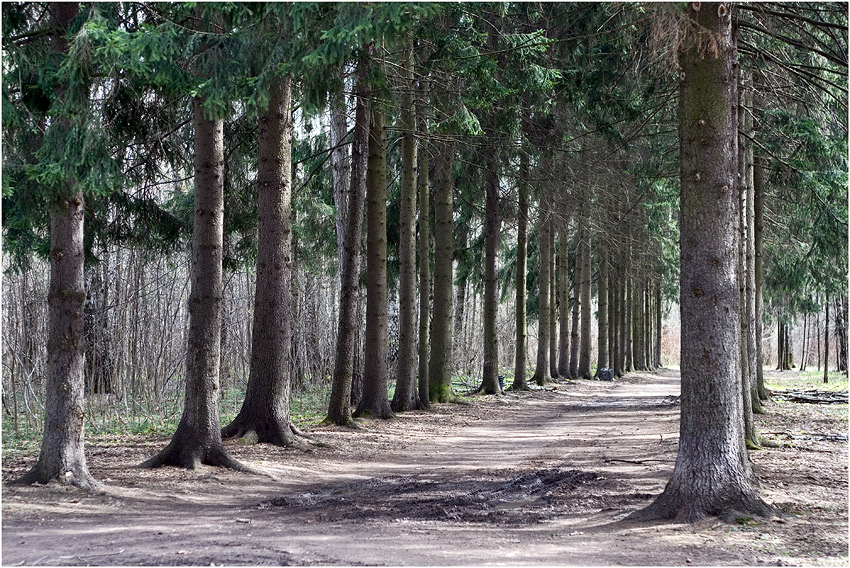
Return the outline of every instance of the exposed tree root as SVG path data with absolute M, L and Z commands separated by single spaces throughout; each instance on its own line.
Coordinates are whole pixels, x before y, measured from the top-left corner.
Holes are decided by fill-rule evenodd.
M 25 474 L 19 478 L 8 483 L 11 485 L 18 485 L 47 484 L 55 481 L 61 485 L 70 485 L 86 491 L 97 491 L 102 485 L 88 472 L 87 468 L 77 467 L 58 467 L 50 468 L 44 465 L 41 460 L 36 465 Z
M 156 468 L 164 466 L 171 466 L 180 467 L 192 470 L 198 470 L 202 464 L 221 467 L 255 475 L 265 476 L 277 480 L 274 475 L 242 464 L 229 455 L 221 445 L 210 447 L 203 447 L 199 445 L 183 444 L 173 438 L 170 444 L 160 452 L 139 465 L 140 468 Z
M 688 495 L 683 492 L 671 491 L 669 485 L 664 492 L 650 505 L 627 516 L 625 520 L 646 521 L 671 519 L 676 522 L 687 523 L 695 523 L 707 517 L 716 517 L 728 523 L 738 522 L 741 518 L 777 516 L 777 510 L 765 502 L 752 490 L 728 491 L 716 496 Z
M 342 420 L 336 421 L 329 415 L 321 422 L 320 426 L 326 426 L 335 425 L 349 428 L 354 429 L 360 429 L 360 427 L 349 413 Z
M 519 385 L 515 381 L 511 386 L 506 388 L 505 391 L 520 392 L 530 392 L 532 389 L 524 382 Z

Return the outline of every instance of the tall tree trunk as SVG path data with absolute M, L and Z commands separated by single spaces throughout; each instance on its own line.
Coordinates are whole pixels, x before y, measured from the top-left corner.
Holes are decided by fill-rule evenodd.
M 428 380 L 429 376 L 430 327 L 431 277 L 430 268 L 430 206 L 429 183 L 428 120 L 426 103 L 427 99 L 427 81 L 421 79 L 417 111 L 418 127 L 421 144 L 418 154 L 418 180 L 419 214 L 418 222 L 419 236 L 418 246 L 419 280 L 419 304 L 418 389 L 420 406 L 427 409 L 430 405 Z
M 538 327 L 538 339 L 536 367 L 533 379 L 539 386 L 543 386 L 550 372 L 549 365 L 549 341 L 550 325 L 549 320 L 551 313 L 550 305 L 551 251 L 550 231 L 552 230 L 549 181 L 545 181 L 540 200 L 539 215 L 539 276 Z M 543 168 L 543 172 L 548 172 L 551 162 L 547 159 Z
M 655 340 L 654 345 L 655 349 L 654 358 L 654 364 L 656 368 L 660 368 L 662 364 L 662 300 L 661 279 L 660 274 L 657 282 L 656 280 L 655 293 Z
M 573 289 L 574 299 L 572 307 L 569 376 L 570 380 L 579 378 L 578 369 L 579 347 L 580 347 L 579 336 L 580 311 L 581 299 L 581 283 L 583 278 L 582 274 L 584 263 L 582 259 L 583 249 L 579 246 L 580 236 L 576 238 L 576 248 L 575 265 L 573 283 Z
M 624 342 L 624 373 L 635 371 L 634 362 L 634 321 L 632 305 L 633 303 L 633 288 L 630 266 L 626 271 L 623 281 L 624 290 L 623 294 Z
M 98 484 L 88 471 L 84 451 L 84 422 L 83 406 L 85 371 L 85 337 L 84 312 L 86 295 L 84 277 L 84 221 L 85 211 L 83 195 L 70 181 L 65 191 L 50 207 L 50 280 L 48 296 L 48 325 L 47 368 L 44 427 L 39 457 L 35 466 L 15 482 L 19 484 L 46 483 L 53 480 L 87 489 L 94 489 Z M 56 3 L 48 6 L 53 31 L 50 40 L 50 51 L 53 56 L 62 56 L 68 48 L 65 36 L 68 27 L 79 11 L 78 3 Z M 66 118 L 57 118 L 50 127 L 64 134 L 70 131 L 71 125 Z M 65 88 L 57 89 L 57 97 L 63 98 Z
M 468 241 L 468 228 L 467 223 L 460 223 L 457 229 L 457 237 L 454 242 L 454 252 L 458 265 L 459 272 L 455 289 L 455 298 L 453 314 L 453 356 L 454 364 L 460 366 L 457 368 L 462 368 L 466 365 L 468 338 L 464 332 L 464 317 L 470 316 L 465 310 L 467 298 L 468 277 L 469 271 L 465 264 L 469 262 Z M 466 325 L 468 334 L 475 321 L 475 296 L 473 292 L 473 307 L 471 321 L 472 326 Z
M 289 363 L 292 330 L 291 297 L 292 222 L 291 215 L 291 77 L 275 78 L 270 87 L 268 109 L 260 115 L 258 144 L 259 160 L 257 173 L 259 228 L 250 371 L 245 398 L 239 414 L 222 431 L 222 437 L 249 437 L 257 441 L 284 446 L 292 442 L 289 404 L 291 385 Z
M 456 398 L 451 385 L 452 316 L 453 206 L 453 143 L 443 140 L 435 141 L 435 170 L 434 197 L 435 213 L 434 248 L 433 309 L 431 343 L 431 357 L 429 365 L 429 398 L 431 402 L 450 402 Z
M 611 266 L 608 266 L 607 279 L 607 314 L 608 348 L 608 365 L 615 373 L 618 332 L 616 322 L 616 303 L 615 299 L 616 279 L 615 269 L 613 265 L 615 260 L 611 259 Z
M 808 357 L 809 341 L 809 326 L 808 324 L 810 317 L 809 313 L 804 313 L 804 321 L 802 338 L 800 372 L 804 372 L 806 369 Z
M 143 463 L 142 467 L 155 467 L 169 465 L 196 469 L 202 464 L 216 465 L 238 469 L 246 469 L 229 455 L 222 446 L 219 407 L 219 379 L 222 296 L 222 278 L 224 154 L 223 119 L 206 117 L 201 97 L 193 99 L 193 124 L 195 135 L 195 154 L 194 158 L 195 180 L 194 213 L 192 248 L 192 271 L 194 275 L 189 300 L 189 325 L 186 370 L 186 382 L 183 414 L 169 445 L 159 453 Z
M 365 343 L 364 358 L 366 363 L 363 375 L 363 394 L 355 412 L 354 417 L 368 416 L 385 420 L 393 415 L 388 398 L 387 371 L 388 329 L 387 242 L 387 191 L 386 136 L 384 120 L 384 109 L 373 103 L 371 110 L 371 120 L 367 169 L 366 200 L 367 239 L 366 263 L 367 285 Z
M 825 301 L 824 338 L 824 361 L 823 382 L 828 384 L 829 356 L 829 344 L 830 340 L 829 331 L 829 307 L 830 300 L 829 295 L 827 292 Z
M 343 285 L 343 274 L 342 269 L 345 262 L 346 248 L 346 231 L 348 223 L 351 183 L 351 168 L 347 145 L 343 144 L 348 133 L 347 118 L 347 109 L 341 68 L 334 78 L 329 97 L 330 131 L 331 144 L 332 148 L 331 157 L 334 203 L 337 211 L 336 222 L 336 232 L 340 285 Z
M 559 375 L 570 378 L 569 361 L 570 338 L 569 317 L 569 285 L 568 262 L 568 224 L 566 221 L 561 228 L 560 240 L 559 271 L 559 289 L 560 293 L 559 312 L 559 336 L 558 369 Z
M 753 182 L 754 196 L 754 267 L 755 289 L 756 375 L 758 393 L 760 400 L 767 400 L 769 394 L 764 384 L 763 368 L 764 364 L 764 351 L 763 342 L 764 338 L 763 305 L 763 256 L 764 206 L 764 168 L 763 159 L 759 156 L 754 156 Z
M 526 379 L 527 353 L 526 281 L 527 275 L 527 240 L 528 218 L 528 181 L 529 177 L 527 152 L 524 147 L 520 155 L 518 194 L 519 192 L 516 277 L 516 337 L 514 379 L 510 390 L 528 390 Z
M 842 372 L 847 376 L 847 296 L 839 296 L 835 298 L 836 303 L 835 310 L 835 335 L 838 339 L 838 370 Z
M 557 231 L 553 219 L 549 234 L 550 240 L 550 260 L 551 260 L 549 273 L 550 277 L 550 288 L 549 347 L 550 378 L 555 379 L 559 378 L 558 365 L 558 341 L 559 337 L 558 330 L 558 288 L 556 235 Z
M 770 515 L 773 511 L 752 488 L 743 435 L 739 352 L 740 332 L 740 309 L 735 273 L 735 174 L 735 130 L 738 124 L 734 121 L 736 44 L 732 30 L 732 7 L 731 3 L 685 6 L 690 25 L 712 32 L 717 51 L 707 53 L 697 42 L 680 53 L 681 71 L 679 114 L 681 185 L 680 249 L 681 263 L 680 299 L 682 324 L 681 409 L 679 450 L 672 476 L 662 494 L 647 508 L 633 515 L 638 518 L 671 518 L 692 523 L 712 514 L 727 519 L 742 514 Z
M 483 309 L 484 351 L 482 382 L 479 391 L 488 394 L 499 394 L 501 391 L 498 378 L 498 337 L 496 331 L 496 319 L 498 307 L 498 254 L 500 223 L 499 214 L 499 194 L 498 151 L 496 147 L 489 147 L 487 172 L 485 214 L 485 253 Z
M 627 372 L 626 363 L 627 355 L 629 348 L 629 335 L 627 309 L 627 279 L 625 266 L 620 266 L 618 270 L 619 280 L 618 284 L 617 303 L 619 334 L 618 345 L 619 343 L 619 353 L 617 359 L 617 366 L 616 373 L 618 377 L 622 377 Z
M 599 252 L 598 285 L 597 283 L 598 297 L 597 326 L 598 330 L 597 350 L 598 350 L 596 375 L 600 370 L 609 366 L 608 354 L 608 281 L 607 250 L 601 240 L 598 247 Z
M 580 257 L 582 264 L 580 293 L 581 297 L 581 335 L 578 367 L 577 372 L 579 377 L 585 379 L 591 379 L 591 293 L 591 257 L 590 232 L 587 227 L 587 218 L 583 214 L 581 221 L 580 240 L 579 245 L 582 251 Z
M 344 253 L 340 270 L 341 283 L 339 317 L 331 393 L 326 421 L 339 425 L 354 426 L 351 412 L 352 398 L 352 389 L 355 374 L 360 374 L 356 355 L 359 351 L 358 331 L 360 327 L 359 305 L 359 281 L 362 227 L 365 199 L 370 126 L 370 91 L 367 84 L 372 46 L 368 45 L 364 49 L 356 71 L 356 84 L 355 121 L 351 154 L 351 176 L 345 235 L 343 246 Z
M 417 152 L 415 114 L 413 95 L 415 87 L 413 41 L 412 36 L 407 39 L 406 54 L 403 72 L 406 87 L 400 97 L 401 106 L 402 148 L 402 164 L 400 198 L 399 262 L 400 267 L 399 286 L 399 337 L 398 372 L 394 396 L 392 402 L 392 409 L 397 412 L 419 408 L 420 404 L 415 382 L 416 376 L 417 329 L 416 304 L 416 199 L 417 187 L 416 170 Z

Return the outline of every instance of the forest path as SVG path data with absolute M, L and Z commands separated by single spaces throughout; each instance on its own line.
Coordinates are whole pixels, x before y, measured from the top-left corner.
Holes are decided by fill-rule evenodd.
M 213 468 L 192 472 L 174 469 L 142 470 L 131 468 L 166 442 L 148 439 L 129 445 L 90 444 L 88 451 L 92 473 L 109 484 L 103 495 L 86 495 L 70 488 L 3 488 L 3 565 L 81 565 L 339 564 L 352 565 L 568 564 L 579 565 L 620 564 L 656 565 L 776 563 L 777 556 L 731 537 L 726 525 L 635 524 L 621 520 L 661 491 L 674 463 L 678 436 L 678 371 L 663 369 L 655 374 L 632 374 L 617 382 L 577 381 L 527 393 L 477 397 L 471 406 L 438 405 L 430 412 L 408 412 L 391 421 L 366 421 L 360 431 L 320 427 L 311 434 L 332 446 L 311 452 L 228 442 L 229 450 L 242 461 L 274 473 L 281 481 Z

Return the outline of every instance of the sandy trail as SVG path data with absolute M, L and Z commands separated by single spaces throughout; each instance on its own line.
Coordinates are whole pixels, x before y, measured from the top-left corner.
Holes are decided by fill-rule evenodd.
M 281 481 L 211 468 L 190 472 L 169 468 L 150 471 L 131 468 L 165 442 L 147 440 L 128 446 L 90 445 L 90 468 L 99 479 L 109 479 L 103 495 L 87 495 L 69 488 L 3 488 L 3 565 L 81 565 L 340 564 L 353 565 L 566 564 L 579 565 L 622 564 L 653 565 L 782 563 L 787 560 L 755 541 L 713 521 L 694 526 L 628 523 L 621 520 L 661 491 L 673 466 L 678 436 L 678 372 L 663 370 L 656 374 L 635 374 L 614 383 L 587 381 L 556 385 L 558 389 L 480 398 L 471 406 L 439 405 L 431 412 L 408 412 L 391 421 L 366 423 L 362 432 L 320 427 L 313 435 L 332 446 L 311 452 L 231 443 L 228 448 L 241 460 L 274 473 Z M 789 530 L 794 521 L 764 521 L 759 531 Z M 842 560 L 838 536 L 835 560 Z

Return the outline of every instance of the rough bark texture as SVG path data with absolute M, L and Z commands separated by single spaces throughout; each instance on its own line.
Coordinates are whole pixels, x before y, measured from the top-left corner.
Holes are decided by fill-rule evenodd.
M 572 307 L 571 328 L 570 354 L 569 365 L 569 379 L 578 379 L 578 370 L 579 336 L 580 308 L 581 300 L 581 285 L 583 264 L 582 257 L 582 248 L 577 244 L 576 249 L 576 256 L 573 283 L 573 290 L 574 298 Z M 577 243 L 580 239 L 576 238 Z
M 400 267 L 399 284 L 399 317 L 398 372 L 394 396 L 391 405 L 393 410 L 398 412 L 416 409 L 420 406 L 416 387 L 417 347 L 416 256 L 416 203 L 417 183 L 416 174 L 417 146 L 415 132 L 415 111 L 413 97 L 415 86 L 413 74 L 413 50 L 412 39 L 409 39 L 403 72 L 406 88 L 400 96 L 401 103 L 402 151 L 402 164 L 400 196 L 399 263 Z
M 757 341 L 756 319 L 755 240 L 754 230 L 755 220 L 754 202 L 755 198 L 754 185 L 754 154 L 752 144 L 746 140 L 743 154 L 746 185 L 746 238 L 744 250 L 745 254 L 745 296 L 744 317 L 748 323 L 745 339 L 747 344 L 747 353 L 748 357 L 746 361 L 748 383 L 751 393 L 751 401 L 754 413 L 763 413 L 758 385 L 757 368 L 761 363 L 756 345 Z M 744 115 L 744 128 L 746 132 L 753 133 L 753 109 L 752 80 L 749 76 L 744 84 L 745 91 L 743 95 L 744 107 L 742 111 Z
M 431 357 L 429 365 L 429 398 L 431 402 L 449 402 L 455 398 L 451 385 L 452 312 L 453 208 L 453 145 L 445 140 L 435 141 L 435 163 L 434 201 L 435 209 L 433 307 L 431 346 Z
M 558 368 L 559 376 L 570 377 L 569 364 L 570 335 L 569 320 L 569 286 L 568 263 L 568 223 L 564 223 L 561 228 L 560 240 L 559 269 L 559 335 Z
M 417 114 L 421 144 L 418 159 L 419 164 L 418 173 L 419 215 L 418 221 L 419 237 L 418 247 L 419 259 L 419 303 L 418 388 L 420 406 L 426 408 L 430 406 L 428 381 L 429 377 L 431 276 L 430 271 L 430 216 L 429 167 L 427 109 L 426 105 L 427 89 L 426 82 L 421 80 Z
M 367 241 L 366 263 L 367 283 L 367 294 L 363 384 L 363 393 L 354 415 L 385 419 L 393 415 L 388 398 L 387 371 L 388 329 L 387 244 L 387 214 L 386 210 L 387 196 L 386 139 L 383 109 L 373 103 L 371 111 L 372 116 L 369 140 L 366 193 Z
M 484 341 L 483 373 L 479 391 L 487 394 L 497 394 L 501 392 L 498 379 L 498 339 L 496 327 L 496 320 L 498 308 L 498 254 L 500 223 L 499 214 L 499 193 L 498 152 L 496 147 L 489 147 L 488 152 L 488 166 L 486 186 L 485 221 L 485 255 L 483 313 Z
M 334 83 L 329 96 L 330 134 L 332 150 L 331 159 L 334 203 L 337 211 L 336 222 L 336 228 L 338 259 L 338 264 L 340 268 L 340 280 L 341 286 L 343 277 L 341 268 L 344 264 L 346 235 L 350 197 L 351 179 L 351 166 L 347 147 L 343 143 L 348 132 L 347 117 L 347 108 L 341 71 L 334 79 Z
M 518 224 L 516 274 L 516 309 L 515 356 L 514 379 L 510 390 L 526 390 L 528 386 L 526 381 L 527 363 L 527 325 L 526 302 L 527 256 L 528 205 L 528 154 L 524 151 L 520 154 L 518 198 Z
M 339 317 L 334 369 L 327 421 L 339 425 L 354 425 L 351 410 L 352 380 L 359 367 L 355 363 L 356 338 L 359 327 L 358 306 L 358 292 L 360 265 L 360 249 L 365 198 L 370 122 L 370 94 L 367 84 L 369 57 L 371 46 L 366 47 L 357 68 L 355 122 L 351 154 L 351 179 L 347 211 L 348 215 L 343 246 L 344 253 L 340 267 L 341 284 Z
M 582 265 L 580 286 L 581 302 L 581 319 L 580 323 L 581 333 L 577 374 L 579 378 L 592 379 L 591 368 L 591 259 L 590 233 L 585 224 L 580 231 L 580 237 L 579 246 L 581 250 L 580 258 Z M 583 224 L 587 223 L 586 217 L 579 222 Z
M 192 246 L 192 278 L 189 302 L 189 323 L 186 368 L 186 382 L 183 414 L 169 445 L 158 454 L 143 463 L 142 467 L 155 467 L 167 465 L 196 469 L 203 464 L 245 469 L 226 452 L 222 444 L 219 408 L 219 381 L 222 293 L 224 153 L 223 120 L 208 118 L 203 108 L 203 100 L 196 97 L 193 101 L 193 123 L 195 135 L 195 154 L 194 158 L 195 180 L 194 215 Z
M 616 297 L 617 303 L 617 311 L 619 334 L 618 342 L 619 352 L 616 359 L 617 363 L 615 371 L 618 377 L 623 376 L 626 372 L 626 357 L 628 346 L 628 341 L 629 335 L 626 305 L 626 300 L 627 280 L 625 277 L 625 268 L 621 266 L 618 271 L 619 273 L 619 280 Z
M 608 276 L 607 255 L 604 244 L 600 243 L 599 249 L 598 290 L 598 306 L 597 317 L 598 333 L 597 348 L 598 352 L 597 361 L 597 376 L 600 369 L 608 367 L 609 359 L 608 338 Z
M 764 331 L 763 314 L 763 250 L 764 210 L 764 171 L 762 158 L 755 156 L 754 160 L 753 181 L 754 197 L 753 201 L 754 207 L 754 270 L 755 310 L 756 364 L 756 375 L 758 395 L 761 400 L 767 400 L 768 392 L 764 384 L 763 367 L 764 363 L 763 342 Z
M 624 373 L 635 371 L 634 362 L 634 322 L 632 306 L 633 298 L 633 289 L 631 273 L 631 269 L 627 269 L 623 284 L 624 289 L 623 298 L 624 336 L 623 349 L 624 347 Z
M 654 338 L 654 365 L 657 369 L 662 366 L 662 350 L 661 346 L 662 338 L 662 315 L 663 310 L 662 305 L 662 294 L 660 276 L 654 289 L 655 295 L 655 306 L 654 313 L 655 317 Z
M 708 52 L 695 43 L 681 53 L 680 110 L 679 114 L 681 186 L 680 291 L 682 333 L 680 446 L 674 471 L 663 493 L 647 508 L 632 515 L 637 518 L 670 518 L 691 523 L 710 515 L 732 520 L 739 514 L 762 515 L 773 513 L 750 486 L 742 425 L 741 383 L 739 374 L 740 310 L 735 270 L 736 256 L 735 130 L 737 126 L 733 115 L 736 50 L 732 33 L 732 4 L 692 4 L 685 7 L 693 29 L 705 28 L 717 48 Z
M 222 431 L 222 437 L 245 437 L 261 442 L 285 446 L 292 442 L 289 401 L 291 381 L 289 363 L 292 330 L 291 297 L 292 260 L 291 169 L 291 77 L 273 79 L 269 94 L 269 107 L 259 118 L 257 186 L 258 190 L 258 243 L 256 273 L 256 288 L 252 334 L 250 372 L 244 401 L 239 413 Z
M 44 427 L 39 457 L 33 468 L 15 482 L 19 484 L 46 483 L 54 480 L 86 489 L 94 489 L 98 484 L 88 471 L 84 451 L 84 435 L 83 406 L 85 371 L 85 331 L 84 312 L 86 296 L 84 274 L 84 202 L 82 193 L 69 186 L 66 196 L 50 207 L 50 279 L 48 295 L 48 326 L 47 367 Z M 52 55 L 63 54 L 68 50 L 65 36 L 68 26 L 78 13 L 78 5 L 74 3 L 57 3 L 48 7 L 54 31 L 50 41 Z M 71 124 L 65 119 L 59 119 L 52 127 L 67 132 Z M 57 95 L 61 98 L 64 90 L 59 88 Z
M 541 196 L 541 205 L 539 209 L 539 273 L 538 280 L 539 284 L 538 319 L 538 341 L 535 373 L 532 379 L 540 386 L 544 385 L 549 374 L 549 334 L 550 330 L 549 319 L 551 313 L 550 306 L 550 286 L 551 254 L 549 233 L 551 229 L 550 215 L 551 217 L 548 185 L 547 181 Z M 549 168 L 543 167 L 544 172 Z
M 829 323 L 830 315 L 829 316 L 830 301 L 829 294 L 826 294 L 825 306 L 824 343 L 824 355 L 823 378 L 823 383 L 828 383 L 828 379 L 830 343 Z M 784 334 L 788 335 L 787 326 Z M 790 365 L 788 367 L 790 370 Z M 787 347 L 786 352 L 787 354 Z
M 556 235 L 557 234 L 556 225 L 553 220 L 549 235 L 550 241 L 549 249 L 550 251 L 550 291 L 549 295 L 550 301 L 549 332 L 549 354 L 550 376 L 553 380 L 559 378 L 558 365 L 558 342 L 559 338 L 558 329 L 558 285 Z

